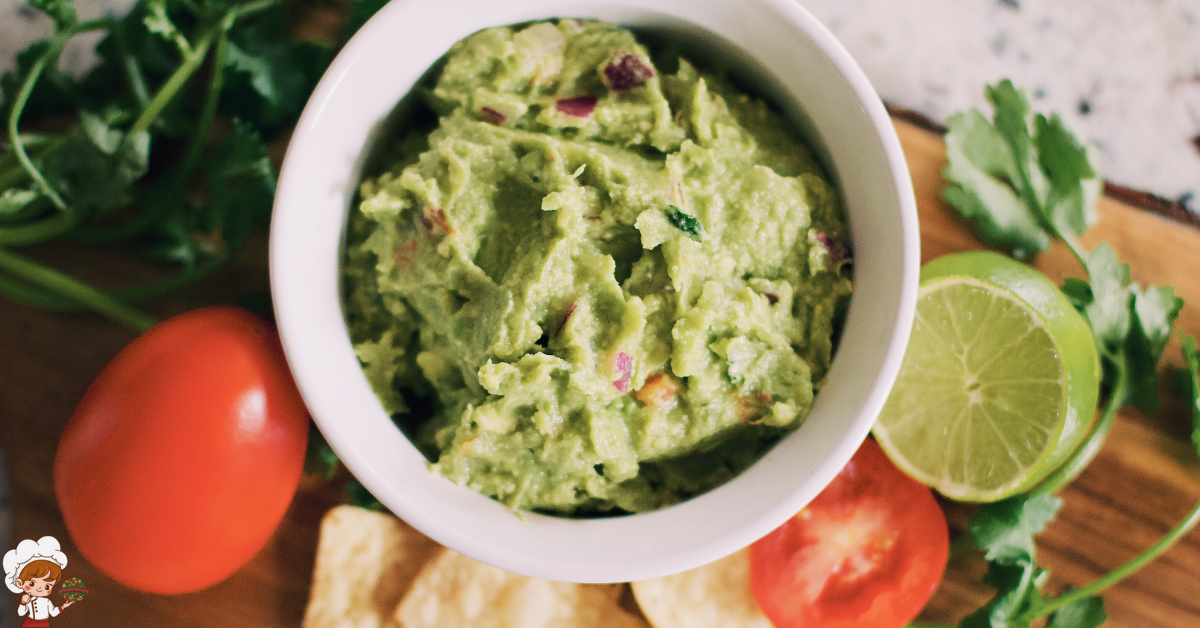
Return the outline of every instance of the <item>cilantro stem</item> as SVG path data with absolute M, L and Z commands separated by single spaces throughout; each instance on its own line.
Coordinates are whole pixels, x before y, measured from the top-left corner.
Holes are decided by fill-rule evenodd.
M 17 167 L 8 169 L 4 174 L 0 174 L 0 190 L 7 190 L 17 185 L 29 177 L 28 171 L 25 170 L 22 164 L 18 163 Z
M 180 31 L 175 31 L 172 35 L 172 39 L 182 56 L 186 57 L 190 56 L 193 52 L 192 46 L 185 36 Z
M 228 252 L 222 252 L 189 269 L 163 280 L 149 284 L 116 289 L 110 292 L 113 296 L 126 301 L 138 301 L 154 297 L 191 283 L 209 275 L 227 262 L 231 257 Z
M 1057 239 L 1064 243 L 1087 272 L 1087 262 L 1082 250 L 1074 239 L 1066 236 L 1052 220 L 1045 206 L 1038 197 L 1034 189 L 1030 175 L 1023 165 L 1018 164 L 1018 168 L 1023 179 L 1024 185 L 1023 193 L 1026 204 L 1034 208 L 1039 221 L 1043 229 L 1054 235 Z
M 1128 370 L 1123 361 L 1106 355 L 1116 372 L 1116 382 L 1111 391 L 1104 411 L 1091 432 L 1064 463 L 1043 481 L 1033 492 L 1038 493 L 1054 494 L 1071 482 L 1095 459 L 1103 445 L 1114 422 L 1118 410 L 1125 404 L 1130 384 Z
M 57 307 L 66 302 L 64 298 L 57 294 L 49 292 L 44 288 L 0 274 L 0 293 L 6 294 L 13 299 L 34 307 L 54 309 L 66 309 Z
M 1032 148 L 1026 143 L 1019 141 L 1019 137 L 1029 138 L 1028 122 L 1023 119 L 1020 124 L 1021 136 L 1014 135 L 1006 136 L 1005 140 L 1015 157 L 1014 164 L 1020 179 L 1019 194 L 1027 207 L 1031 208 L 1043 230 L 1051 234 L 1066 245 L 1086 271 L 1087 265 L 1082 251 L 1074 240 L 1065 236 L 1053 220 L 1046 203 L 1043 203 L 1034 184 L 1030 165 L 1036 170 L 1037 166 L 1018 157 Z M 998 108 L 994 122 L 999 128 L 1001 115 Z M 1056 201 L 1052 192 L 1048 194 L 1047 201 Z
M 59 210 L 65 212 L 69 211 L 67 204 L 45 178 L 29 157 L 25 149 L 25 140 L 19 132 L 19 121 L 39 78 L 49 63 L 56 58 L 68 40 L 75 35 L 90 31 L 112 28 L 117 22 L 111 18 L 102 18 L 77 24 L 68 29 L 59 32 L 50 40 L 47 48 L 31 68 L 12 103 L 7 123 L 7 130 L 13 151 L 22 166 L 43 192 Z
M 148 284 L 104 291 L 108 296 L 127 302 L 134 302 L 155 297 L 203 278 L 221 267 L 230 258 L 228 254 L 224 253 L 210 258 L 202 263 L 169 278 Z M 4 292 L 13 298 L 35 307 L 64 311 L 87 310 L 87 306 L 67 296 L 0 275 L 0 292 Z
M 84 228 L 74 229 L 63 234 L 64 238 L 77 242 L 87 242 L 91 243 L 110 242 L 129 239 L 142 233 L 153 224 L 159 213 L 147 207 L 138 216 L 126 223 L 113 226 L 102 226 L 96 227 L 89 225 Z
M 0 267 L 21 279 L 64 295 L 97 312 L 139 331 L 145 331 L 154 325 L 157 321 L 154 317 L 142 312 L 90 285 L 43 264 L 29 259 L 6 249 L 0 248 Z
M 259 0 L 242 5 L 232 10 L 235 20 L 267 10 L 279 4 L 281 0 Z
M 128 45 L 126 31 L 122 22 L 117 22 L 113 29 L 113 33 L 121 56 L 121 66 L 129 83 L 130 88 L 136 99 L 140 108 L 144 109 L 149 103 L 151 99 L 150 93 L 141 67 L 136 57 L 130 53 Z
M 0 155 L 0 163 L 5 170 L 0 176 L 0 190 L 6 190 L 28 179 L 30 175 L 16 154 L 15 149 Z M 27 149 L 41 149 L 40 157 L 53 152 L 65 145 L 69 137 L 67 133 L 55 135 L 33 134 L 20 134 L 22 145 Z
M 162 86 L 142 112 L 127 133 L 126 138 L 147 131 L 157 119 L 163 110 L 173 99 L 203 62 L 207 54 L 207 50 L 223 25 L 219 23 L 211 26 L 204 30 L 200 38 L 188 54 L 184 55 L 182 63 Z
M 6 245 L 11 246 L 33 244 L 53 238 L 66 232 L 75 226 L 77 219 L 76 214 L 72 212 L 58 212 L 52 216 L 33 223 L 14 227 L 0 228 L 0 245 Z
M 182 162 L 173 172 L 165 190 L 161 195 L 155 195 L 148 200 L 141 214 L 131 221 L 116 227 L 101 229 L 93 228 L 81 233 L 71 234 L 72 238 L 81 241 L 97 242 L 127 239 L 143 232 L 156 221 L 163 205 L 176 198 L 198 166 L 215 119 L 224 82 L 224 67 L 228 44 L 228 33 L 236 15 L 231 11 L 219 23 L 217 44 L 212 65 L 212 74 L 201 115 L 190 136 Z
M 1167 534 L 1141 553 L 1115 569 L 1086 585 L 1063 594 L 1043 605 L 1035 607 L 1027 617 L 1027 621 L 1050 614 L 1059 609 L 1073 603 L 1094 595 L 1115 584 L 1134 573 L 1159 556 L 1190 531 L 1200 520 L 1200 503 L 1197 503 L 1183 520 L 1170 530 Z
M 1068 237 L 1060 232 L 1055 225 L 1053 232 L 1068 248 L 1083 268 L 1085 272 L 1088 272 L 1086 258 L 1084 253 L 1074 238 Z
M 54 141 L 54 138 L 61 137 L 55 134 L 35 133 L 21 133 L 20 137 L 25 146 L 32 148 Z
M 155 96 L 146 107 L 130 129 L 127 136 L 148 130 L 161 112 L 203 62 L 213 41 L 218 35 L 225 36 L 232 25 L 238 19 L 271 8 L 277 4 L 279 0 L 259 0 L 231 10 L 223 16 L 221 20 L 203 30 L 199 39 L 184 52 L 182 63 L 163 85 Z M 224 68 L 214 67 L 214 72 L 220 74 Z
M 13 101 L 8 119 L 7 129 L 13 151 L 23 168 L 39 187 L 43 193 L 60 210 L 64 212 L 68 211 L 67 205 L 32 162 L 25 149 L 24 143 L 18 129 L 20 117 L 40 76 L 50 61 L 58 55 L 69 37 L 70 31 L 60 33 L 50 40 L 49 46 L 31 67 L 25 80 Z
M 199 163 L 216 115 L 225 76 L 224 67 L 228 44 L 228 32 L 233 20 L 231 12 L 223 21 L 213 59 L 212 74 L 201 115 L 192 133 L 182 162 L 171 182 L 168 198 L 174 197 L 183 187 Z

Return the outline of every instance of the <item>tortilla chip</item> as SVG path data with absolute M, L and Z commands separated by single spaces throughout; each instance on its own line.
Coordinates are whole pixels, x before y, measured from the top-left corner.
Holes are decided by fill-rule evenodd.
M 622 585 L 585 585 L 547 580 L 515 574 L 479 562 L 452 551 L 447 550 L 426 566 L 398 607 L 396 616 L 402 628 L 649 628 L 643 620 L 621 608 L 618 602 Z
M 350 506 L 338 506 L 329 511 L 322 521 L 310 598 L 302 626 L 308 628 L 396 628 L 393 617 L 393 611 L 422 568 L 440 548 L 438 544 L 393 516 Z
M 771 623 L 762 613 L 752 595 L 750 587 L 749 552 L 744 549 L 718 561 L 674 575 L 633 582 L 632 589 L 639 606 L 654 628 L 772 628 Z

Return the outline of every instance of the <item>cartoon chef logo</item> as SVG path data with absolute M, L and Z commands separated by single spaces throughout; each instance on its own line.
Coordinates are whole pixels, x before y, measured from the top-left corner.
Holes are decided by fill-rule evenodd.
M 27 618 L 21 627 L 49 627 L 49 618 L 58 616 L 62 611 L 83 597 L 87 591 L 77 577 L 64 582 L 60 591 L 67 600 L 59 606 L 54 606 L 49 597 L 54 586 L 61 581 L 62 571 L 67 566 L 67 556 L 61 551 L 59 541 L 50 535 L 35 541 L 28 539 L 21 541 L 16 549 L 8 551 L 4 557 L 5 584 L 15 593 L 23 594 L 18 609 L 18 615 Z

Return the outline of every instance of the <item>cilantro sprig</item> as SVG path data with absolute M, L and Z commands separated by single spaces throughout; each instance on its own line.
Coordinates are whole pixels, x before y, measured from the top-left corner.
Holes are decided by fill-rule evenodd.
M 295 40 L 292 26 L 304 9 L 327 8 L 329 0 L 138 0 L 125 17 L 79 22 L 72 0 L 30 0 L 30 4 L 53 19 L 55 32 L 18 54 L 16 69 L 0 77 L 4 136 L 0 142 L 0 295 L 37 307 L 58 310 L 90 309 L 140 331 L 158 321 L 134 304 L 200 280 L 228 262 L 256 228 L 267 224 L 278 175 L 268 155 L 267 142 L 288 133 L 336 49 L 385 4 L 387 0 L 347 0 L 336 42 Z M 175 264 L 175 275 L 154 283 L 104 290 L 29 257 L 22 249 L 53 241 L 81 245 L 108 244 L 135 250 L 146 258 Z M 65 43 L 76 35 L 98 30 L 104 34 L 96 49 L 101 62 L 81 80 L 57 67 Z M 339 459 L 313 428 L 305 471 L 330 480 L 339 472 Z M 383 507 L 356 479 L 345 479 L 347 501 L 376 510 Z
M 1079 143 L 1056 113 L 1047 118 L 1043 114 L 1032 115 L 1028 99 L 1007 79 L 994 86 L 988 86 L 984 93 L 996 112 L 991 123 L 977 110 L 952 115 L 947 121 L 946 149 L 949 162 L 943 173 L 952 184 L 943 191 L 943 198 L 966 218 L 974 221 L 982 237 L 994 245 L 1010 250 L 1015 257 L 1025 258 L 1048 249 L 1053 237 L 1062 240 L 1083 261 L 1076 238 L 1094 224 L 1096 217 L 1094 205 L 1103 187 L 1096 168 L 1094 150 Z
M 1129 405 L 1150 413 L 1157 408 L 1158 364 L 1183 303 L 1170 286 L 1140 286 L 1130 280 L 1130 267 L 1118 260 L 1112 248 L 1103 242 L 1087 252 L 1077 240 L 1096 220 L 1094 205 L 1101 188 L 1093 150 L 1079 142 L 1058 116 L 1033 115 L 1026 95 L 1006 79 L 984 92 L 995 114 L 990 122 L 977 110 L 953 115 L 947 122 L 946 142 L 948 162 L 943 173 L 950 185 L 943 191 L 944 199 L 975 226 L 983 240 L 1022 259 L 1043 252 L 1056 240 L 1063 242 L 1083 266 L 1088 279 L 1068 278 L 1061 289 L 1091 326 L 1102 363 L 1102 388 L 1106 394 L 1105 406 L 1090 433 L 1066 462 L 1031 492 L 980 507 L 968 523 L 968 532 L 988 563 L 986 581 L 997 593 L 987 604 L 962 620 L 959 628 L 1025 628 L 1044 617 L 1048 628 L 1094 628 L 1106 622 L 1103 601 L 1098 594 L 1159 556 L 1200 521 L 1200 504 L 1155 544 L 1121 566 L 1090 583 L 1053 597 L 1042 590 L 1050 574 L 1037 565 L 1035 538 L 1055 516 L 1062 504 L 1055 494 L 1081 473 L 1098 453 L 1120 408 Z M 1192 407 L 1193 441 L 1200 456 L 1200 356 L 1193 338 L 1181 336 L 1186 369 L 1180 377 Z
M 54 33 L 19 54 L 17 68 L 1 77 L 5 136 L 0 151 L 0 293 L 33 306 L 64 310 L 89 308 L 141 331 L 156 322 L 134 303 L 181 287 L 206 276 L 230 260 L 254 228 L 267 224 L 277 176 L 267 154 L 266 141 L 286 131 L 294 122 L 333 53 L 333 43 L 295 41 L 290 24 L 295 12 L 321 0 L 139 0 L 125 17 L 79 22 L 72 0 L 31 0 L 31 5 L 54 20 Z M 31 258 L 20 249 L 52 241 L 85 244 L 106 243 L 133 249 L 148 259 L 169 262 L 178 269 L 173 277 L 150 284 L 105 291 Z M 57 67 L 65 42 L 79 34 L 97 31 L 105 34 L 96 49 L 101 62 L 81 80 Z M 378 8 L 373 0 L 351 11 L 357 15 Z

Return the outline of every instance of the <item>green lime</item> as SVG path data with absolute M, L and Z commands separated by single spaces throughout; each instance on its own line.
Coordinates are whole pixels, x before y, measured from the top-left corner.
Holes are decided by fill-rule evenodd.
M 1031 268 L 1002 255 L 988 252 L 967 252 L 940 257 L 923 267 L 913 330 L 897 381 L 873 430 L 878 441 L 900 469 L 952 499 L 981 502 L 995 501 L 1034 487 L 1066 459 L 1089 429 L 1098 395 L 1100 362 L 1089 326 L 1052 281 Z

